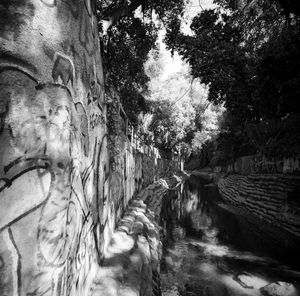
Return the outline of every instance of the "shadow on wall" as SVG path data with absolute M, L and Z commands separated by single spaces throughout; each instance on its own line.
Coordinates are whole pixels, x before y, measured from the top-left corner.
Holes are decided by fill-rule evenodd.
M 158 277 L 159 263 L 159 228 L 154 220 L 154 216 L 147 208 L 143 201 L 139 200 L 134 200 L 130 205 L 124 217 L 120 222 L 118 227 L 112 238 L 107 250 L 103 263 L 97 272 L 97 276 L 91 289 L 91 295 L 109 295 L 113 296 L 122 295 L 160 295 L 159 281 Z
M 89 282 L 95 265 L 102 255 L 103 249 L 103 221 L 105 221 L 104 201 L 109 193 L 108 182 L 109 169 L 106 145 L 105 108 L 103 93 L 103 81 L 94 2 L 89 0 L 81 1 L 66 0 L 58 1 L 51 0 L 19 1 L 1 1 L 0 8 L 0 81 L 1 87 L 0 98 L 0 295 L 86 295 Z
M 106 116 L 101 58 L 94 1 L 90 0 L 27 0 L 3 0 L 0 5 L 0 174 L 0 295 L 15 295 L 46 296 L 87 295 L 92 279 L 109 241 L 115 224 L 133 194 L 147 176 L 151 168 L 149 183 L 157 172 L 149 158 L 147 168 L 143 163 L 143 157 L 136 154 L 128 147 L 124 151 L 122 163 L 115 175 L 110 171 L 109 156 L 107 149 Z
M 103 156 L 102 145 L 95 139 L 95 153 L 89 167 L 81 171 L 83 164 L 80 159 L 81 145 L 76 128 L 78 120 L 71 114 L 76 114 L 72 99 L 66 87 L 49 84 L 36 87 L 32 81 L 20 73 L 10 70 L 4 72 L 5 76 L 0 77 L 2 82 L 6 82 L 8 87 L 1 90 L 9 98 L 1 132 L 1 172 L 0 195 L 1 263 L 1 292 L 5 295 L 13 295 L 16 290 L 20 295 L 31 293 L 35 295 L 46 295 L 57 291 L 58 295 L 72 289 L 83 291 L 84 283 L 87 279 L 94 263 L 101 254 L 99 249 L 101 237 L 98 233 L 99 218 L 99 198 L 94 184 L 106 182 L 98 178 L 95 168 L 101 169 L 99 161 Z M 9 83 L 16 82 L 17 76 L 19 81 L 13 89 Z M 23 82 L 26 86 L 26 93 L 24 87 L 18 87 Z

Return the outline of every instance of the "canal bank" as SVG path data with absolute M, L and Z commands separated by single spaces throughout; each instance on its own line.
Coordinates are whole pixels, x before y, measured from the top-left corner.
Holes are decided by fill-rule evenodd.
M 219 296 L 234 295 L 238 296 L 253 295 L 277 295 L 294 296 L 299 294 L 299 286 L 300 272 L 296 261 L 298 249 L 276 243 L 276 232 L 271 232 L 269 228 L 256 218 L 242 213 L 225 201 L 212 184 L 210 180 L 194 176 L 180 175 L 174 175 L 169 178 L 160 180 L 150 185 L 139 193 L 130 203 L 125 214 L 118 224 L 108 248 L 103 261 L 98 269 L 96 277 L 91 288 L 91 295 L 104 295 L 111 296 L 120 295 L 193 296 L 210 295 Z M 290 240 L 291 236 L 287 236 L 284 240 Z
M 166 296 L 185 295 L 216 295 L 220 296 L 227 295 L 298 295 L 300 274 L 296 259 L 300 249 L 290 249 L 288 243 L 285 247 L 277 243 L 280 239 L 277 232 L 277 240 L 274 232 L 270 234 L 270 229 L 264 225 L 257 218 L 242 214 L 226 203 L 215 187 L 210 185 L 208 179 L 192 176 L 185 184 L 179 197 L 173 192 L 169 192 L 165 199 L 169 205 L 162 212 L 162 218 L 165 231 L 163 238 L 163 254 L 161 264 L 162 294 Z M 285 239 L 291 239 L 291 235 Z
M 180 192 L 181 185 L 188 176 L 182 173 L 168 175 L 169 177 L 161 179 L 155 182 L 139 192 L 130 202 L 125 213 L 118 223 L 111 240 L 108 246 L 102 262 L 97 268 L 95 278 L 91 287 L 89 295 L 98 296 L 98 295 L 105 296 L 161 296 L 160 264 L 162 256 L 162 251 L 160 219 L 165 196 L 168 191 Z

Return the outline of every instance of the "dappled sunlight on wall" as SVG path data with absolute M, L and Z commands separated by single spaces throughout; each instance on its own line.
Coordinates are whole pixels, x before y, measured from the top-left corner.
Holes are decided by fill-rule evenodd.
M 0 213 L 0 295 L 86 295 L 91 281 L 95 264 L 100 260 L 103 249 L 103 201 L 108 193 L 107 184 L 109 169 L 106 145 L 105 109 L 103 81 L 95 7 L 93 1 L 56 1 L 46 0 L 16 1 L 7 1 L 0 5 L 0 11 L 5 23 L 0 29 L 1 46 L 0 71 Z
M 1 87 L 0 94 L 0 294 L 8 296 L 17 295 L 46 296 L 87 295 L 97 266 L 101 261 L 112 234 L 116 222 L 123 212 L 128 202 L 136 191 L 157 179 L 160 173 L 168 171 L 170 164 L 156 157 L 134 150 L 130 142 L 126 142 L 120 157 L 121 161 L 115 171 L 111 170 L 109 152 L 107 148 L 106 107 L 102 65 L 94 0 L 29 0 L 11 0 L 0 3 L 0 83 Z

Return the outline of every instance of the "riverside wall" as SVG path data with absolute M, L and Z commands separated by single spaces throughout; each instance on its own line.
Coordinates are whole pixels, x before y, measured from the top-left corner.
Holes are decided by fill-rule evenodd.
M 300 174 L 300 155 L 296 155 L 293 157 L 267 157 L 261 154 L 257 154 L 255 155 L 244 156 L 238 158 L 234 161 L 225 166 L 216 166 L 213 170 L 214 172 L 237 173 L 242 175 L 246 175 L 258 173 L 275 174 Z
M 283 235 L 283 237 L 289 237 L 294 238 L 296 242 L 300 243 L 300 170 L 299 163 L 300 159 L 299 155 L 292 158 L 267 158 L 262 155 L 249 156 L 242 157 L 225 167 L 216 167 L 213 171 L 219 175 L 217 182 L 220 194 L 227 203 L 235 207 L 237 212 L 242 211 L 243 215 L 248 213 L 259 219 L 262 223 L 266 223 L 271 226 L 279 230 Z M 290 239 L 286 239 L 283 243 L 288 247 L 293 247 L 289 245 Z M 281 239 L 279 234 L 278 239 Z
M 6 0 L 0 2 L 0 296 L 45 296 L 88 295 L 97 269 L 102 260 L 116 223 L 134 193 L 167 169 L 173 162 L 163 160 L 152 148 L 142 150 L 126 140 L 119 155 L 121 160 L 115 170 L 111 168 L 107 129 L 107 103 L 104 94 L 103 70 L 98 35 L 95 1 L 89 0 Z
M 91 296 L 103 295 L 104 296 L 121 296 L 125 295 L 140 296 L 160 296 L 160 262 L 162 254 L 162 247 L 160 239 L 160 233 L 161 229 L 159 225 L 163 197 L 169 188 L 169 184 L 164 180 L 160 181 L 150 185 L 144 189 L 130 202 L 127 210 L 122 218 L 119 222 L 108 247 L 102 264 L 98 269 L 97 274 L 91 287 Z

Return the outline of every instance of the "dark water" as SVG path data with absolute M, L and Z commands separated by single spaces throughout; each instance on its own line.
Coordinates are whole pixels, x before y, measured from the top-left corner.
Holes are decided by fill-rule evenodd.
M 163 259 L 161 265 L 162 295 L 166 296 L 187 295 L 191 296 L 212 295 L 216 296 L 231 295 L 262 295 L 260 288 L 268 284 L 278 281 L 282 281 L 290 283 L 289 289 L 295 291 L 290 295 L 298 295 L 300 280 L 300 266 L 297 261 L 300 254 L 299 246 L 293 242 L 292 238 L 274 230 L 270 226 L 255 220 L 225 205 L 214 188 L 200 179 L 192 177 L 178 191 L 171 191 L 165 196 L 162 211 L 163 241 Z

